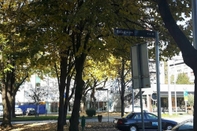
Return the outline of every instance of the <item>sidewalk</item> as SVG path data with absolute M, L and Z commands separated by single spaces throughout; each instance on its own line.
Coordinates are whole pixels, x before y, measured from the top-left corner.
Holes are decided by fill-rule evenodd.
M 164 119 L 168 119 L 173 120 L 179 122 L 181 122 L 188 119 L 192 119 L 193 117 L 193 115 L 180 115 L 173 117 L 174 116 L 170 117 L 163 117 Z

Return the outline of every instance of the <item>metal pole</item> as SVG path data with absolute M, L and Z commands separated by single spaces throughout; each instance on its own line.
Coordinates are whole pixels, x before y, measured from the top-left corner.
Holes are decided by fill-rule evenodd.
M 107 89 L 107 98 L 108 104 L 107 102 L 108 106 L 107 105 L 108 109 L 108 123 L 109 121 L 109 98 L 108 94 L 109 96 L 108 91 Z
M 134 112 L 134 90 L 132 85 L 132 112 Z
M 144 120 L 144 116 L 143 105 L 142 94 L 142 90 L 143 89 L 139 88 L 140 92 L 140 101 L 141 113 L 142 127 L 142 131 L 145 131 Z
M 177 98 L 176 87 L 176 83 L 174 81 L 174 89 L 175 101 L 175 112 L 177 116 Z
M 156 37 L 155 40 L 155 49 L 156 55 L 155 53 L 156 57 L 156 71 L 157 85 L 157 106 L 158 120 L 158 131 L 162 131 L 161 116 L 161 106 L 160 91 L 160 75 L 159 77 L 160 73 L 159 66 L 160 66 L 159 55 L 159 37 L 158 32 L 155 32 L 156 36 L 154 37 Z
M 134 83 L 133 85 L 134 81 L 132 78 L 132 112 L 134 112 Z M 130 62 L 131 62 L 130 64 L 132 65 L 132 62 L 131 63 L 132 60 L 132 47 L 131 45 L 130 52 L 130 60 L 131 58 Z M 131 68 L 131 70 L 132 70 L 132 69 Z
M 187 101 L 185 101 L 185 111 L 187 114 Z
M 176 86 L 177 74 L 177 70 L 175 64 L 175 59 L 174 62 L 174 68 L 175 72 L 174 77 L 174 88 L 175 102 L 175 112 L 177 116 L 177 97 Z
M 169 115 L 172 115 L 172 104 L 171 93 L 171 89 L 170 84 L 171 86 L 170 81 L 170 70 L 169 61 L 167 62 L 168 66 L 168 107 Z
M 197 0 L 192 0 L 192 13 L 193 27 L 193 45 L 196 50 L 197 48 L 197 24 L 196 26 L 197 18 Z
M 143 80 L 142 75 L 141 60 L 141 53 L 140 46 L 142 45 L 138 45 L 137 47 L 138 57 L 138 65 L 140 65 L 139 71 L 140 73 L 139 72 L 140 76 L 139 88 L 140 96 L 140 101 L 141 113 L 142 127 L 142 131 L 145 131 L 144 120 L 143 104 L 142 99 L 142 90 L 143 86 L 142 88 L 143 84 L 143 82 L 142 78 Z

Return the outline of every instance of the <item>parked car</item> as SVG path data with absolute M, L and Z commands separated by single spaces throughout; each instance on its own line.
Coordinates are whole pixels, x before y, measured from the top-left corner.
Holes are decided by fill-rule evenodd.
M 33 108 L 27 108 L 26 113 L 26 115 L 35 115 L 36 114 L 36 110 Z
M 23 115 L 23 112 L 21 108 L 16 107 L 15 110 L 15 115 Z
M 193 128 L 193 119 L 190 119 L 186 120 L 178 124 L 171 129 L 173 130 L 166 130 L 169 131 L 194 131 Z
M 124 118 L 119 118 L 114 120 L 115 128 L 116 128 L 122 131 L 140 131 L 138 130 L 142 129 L 142 125 L 141 112 L 133 112 L 129 114 Z M 155 114 L 148 112 L 145 111 L 143 112 L 144 116 L 144 128 L 147 129 L 157 129 L 158 127 L 158 118 Z M 170 120 L 162 119 L 161 118 L 162 126 L 163 130 L 169 130 L 173 128 L 177 123 L 178 122 Z

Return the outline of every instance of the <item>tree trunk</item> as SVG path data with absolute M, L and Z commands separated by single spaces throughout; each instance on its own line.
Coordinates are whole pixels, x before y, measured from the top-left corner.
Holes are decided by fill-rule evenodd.
M 65 123 L 64 119 L 65 121 L 64 116 L 65 118 L 64 114 L 65 116 L 64 111 L 64 94 L 65 88 L 66 72 L 67 67 L 66 62 L 68 61 L 64 58 L 66 57 L 61 57 L 60 65 L 61 71 L 60 77 L 59 92 L 59 109 L 58 120 L 58 124 L 57 129 L 58 131 L 62 131 L 64 130 L 63 128 Z
M 79 131 L 78 127 L 79 123 L 79 114 L 80 104 L 82 96 L 82 93 L 84 89 L 84 85 L 85 83 L 82 78 L 82 75 L 84 63 L 86 56 L 83 54 L 82 53 L 80 57 L 76 57 L 75 60 L 76 58 L 75 62 L 76 76 L 75 81 L 76 79 L 76 85 L 75 98 L 73 108 L 72 114 L 70 120 L 70 124 L 69 131 Z
M 15 96 L 16 92 L 15 95 L 13 92 L 12 99 L 13 97 L 12 104 L 12 108 L 13 106 L 12 111 L 12 118 L 15 118 L 16 117 L 15 112 Z
M 78 127 L 79 123 L 79 115 L 80 103 L 82 95 L 81 93 L 84 85 L 84 80 L 83 82 L 82 77 L 77 79 L 78 83 L 77 81 L 78 84 L 76 86 L 76 90 L 74 103 L 73 108 L 72 115 L 70 120 L 70 124 L 69 131 L 79 131 Z
M 7 87 L 6 85 L 3 85 L 2 90 L 2 97 L 3 113 L 3 119 L 1 125 L 3 127 L 10 127 L 12 126 L 11 121 L 11 116 L 12 106 L 12 102 L 11 91 L 9 91 L 11 87 Z
M 167 0 L 157 0 L 157 3 L 159 8 L 159 12 L 165 24 L 165 26 L 168 30 L 171 35 L 177 44 L 180 49 L 182 53 L 183 59 L 186 65 L 187 65 L 193 70 L 195 77 L 195 81 L 194 98 L 194 131 L 197 131 L 197 122 L 196 124 L 197 118 L 197 82 L 196 78 L 197 74 L 197 51 L 192 45 L 184 34 L 180 29 L 176 23 L 176 22 L 172 16 L 168 5 Z
M 64 120 L 64 124 L 68 124 L 66 122 L 67 112 L 68 106 L 70 99 L 69 98 L 69 94 L 70 90 L 69 92 L 70 88 L 70 84 L 71 78 L 70 76 L 67 76 L 66 90 L 66 93 L 64 107 L 64 117 L 65 115 Z

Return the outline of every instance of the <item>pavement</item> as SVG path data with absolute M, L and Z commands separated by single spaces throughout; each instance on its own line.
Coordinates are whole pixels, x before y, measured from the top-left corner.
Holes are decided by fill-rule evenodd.
M 192 119 L 193 117 L 193 115 L 177 115 L 179 116 L 171 117 L 162 117 L 165 119 L 173 120 L 179 122 L 181 122 L 188 119 Z

